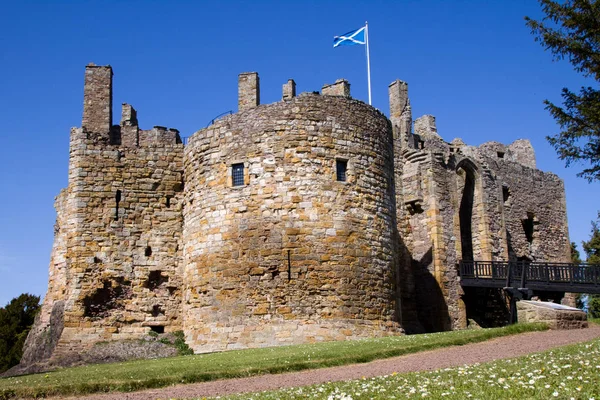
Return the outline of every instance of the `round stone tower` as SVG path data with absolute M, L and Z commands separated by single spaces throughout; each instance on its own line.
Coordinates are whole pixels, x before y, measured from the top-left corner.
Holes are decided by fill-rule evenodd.
M 185 149 L 184 262 L 183 321 L 187 342 L 198 352 L 299 343 L 382 335 L 400 332 L 399 298 L 396 253 L 396 232 L 391 125 L 384 115 L 369 105 L 349 98 L 347 87 L 336 95 L 304 94 L 296 97 L 284 88 L 284 102 L 258 106 L 258 76 L 245 74 L 240 77 L 240 84 L 250 82 L 253 96 L 240 100 L 240 112 L 222 119 L 192 135 Z M 344 80 L 333 85 L 348 85 Z M 240 97 L 245 95 L 240 85 Z

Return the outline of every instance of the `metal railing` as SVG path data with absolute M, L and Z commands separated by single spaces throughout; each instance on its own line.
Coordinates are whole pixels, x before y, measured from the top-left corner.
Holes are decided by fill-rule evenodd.
M 475 261 L 461 260 L 459 266 L 460 282 L 465 286 L 510 287 L 528 288 L 544 290 L 561 290 L 577 292 L 600 293 L 600 264 L 585 264 L 515 261 L 517 262 L 495 261 Z

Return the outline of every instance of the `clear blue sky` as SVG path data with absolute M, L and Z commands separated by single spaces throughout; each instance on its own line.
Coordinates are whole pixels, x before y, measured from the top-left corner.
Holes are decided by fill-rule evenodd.
M 366 68 L 363 46 L 332 48 L 333 36 L 361 26 L 368 19 L 370 28 L 373 105 L 388 114 L 387 85 L 397 78 L 407 81 L 415 118 L 426 113 L 436 115 L 440 134 L 448 141 L 460 136 L 467 144 L 476 145 L 492 140 L 509 143 L 519 138 L 530 138 L 536 151 L 539 169 L 556 173 L 566 182 L 570 239 L 579 243 L 589 237 L 590 221 L 595 218 L 599 207 L 600 183 L 592 184 L 575 176 L 577 166 L 566 169 L 544 137 L 559 130 L 543 107 L 542 100 L 560 101 L 560 89 L 565 86 L 575 89 L 586 83 L 566 62 L 552 62 L 551 56 L 535 41 L 524 24 L 523 16 L 542 17 L 539 5 L 535 0 L 460 1 L 424 0 L 344 2 L 290 1 L 205 2 L 201 1 L 61 1 L 2 1 L 0 17 L 0 107 L 3 125 L 0 161 L 0 306 L 24 291 L 43 296 L 45 292 L 55 216 L 53 198 L 67 183 L 69 127 L 81 125 L 84 66 L 90 62 L 114 66 L 114 122 L 118 124 L 121 102 L 128 102 L 137 109 L 140 123 L 145 130 L 157 124 L 179 129 L 184 137 L 205 126 L 215 115 L 237 108 L 237 73 L 256 70 L 261 76 L 261 103 L 275 102 L 281 98 L 281 85 L 293 77 L 300 92 L 316 90 L 340 77 L 350 80 L 353 97 L 367 101 Z

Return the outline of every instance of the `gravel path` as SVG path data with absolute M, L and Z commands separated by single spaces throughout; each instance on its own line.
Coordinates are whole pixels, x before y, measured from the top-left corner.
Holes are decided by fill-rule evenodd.
M 117 399 L 138 400 L 203 397 L 272 390 L 281 388 L 302 386 L 328 382 L 356 379 L 385 375 L 395 372 L 400 373 L 437 369 L 491 361 L 504 358 L 511 358 L 542 351 L 565 345 L 587 341 L 600 337 L 600 326 L 591 323 L 590 328 L 578 330 L 533 332 L 499 338 L 484 342 L 440 349 L 360 364 L 273 375 L 266 375 L 244 378 L 223 380 L 194 384 L 180 385 L 159 389 L 154 389 L 131 393 L 112 393 L 95 395 L 83 398 L 91 400 L 110 400 Z

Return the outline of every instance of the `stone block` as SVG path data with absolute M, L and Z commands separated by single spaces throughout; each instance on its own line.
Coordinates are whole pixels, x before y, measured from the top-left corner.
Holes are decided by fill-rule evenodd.
M 588 326 L 586 313 L 579 309 L 559 304 L 547 302 L 522 300 L 517 302 L 518 318 L 519 322 L 542 322 L 548 324 L 551 329 L 580 329 Z

